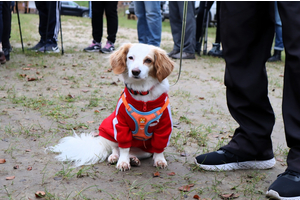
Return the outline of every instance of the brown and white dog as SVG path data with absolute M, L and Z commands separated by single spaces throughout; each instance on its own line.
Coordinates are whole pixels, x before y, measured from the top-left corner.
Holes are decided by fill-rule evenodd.
M 164 168 L 168 165 L 163 153 L 164 149 L 168 144 L 171 135 L 172 127 L 172 123 L 171 112 L 167 93 L 169 89 L 169 83 L 167 79 L 174 67 L 174 62 L 170 60 L 165 51 L 157 47 L 143 44 L 133 44 L 129 43 L 123 45 L 110 56 L 110 64 L 115 74 L 122 74 L 125 85 L 124 91 L 117 104 L 116 109 L 111 115 L 102 122 L 99 128 L 99 137 L 95 137 L 92 133 L 87 134 L 83 132 L 79 137 L 74 131 L 74 136 L 69 136 L 61 139 L 57 145 L 49 147 L 46 149 L 60 154 L 55 157 L 61 161 L 73 161 L 75 167 L 83 165 L 89 165 L 104 161 L 107 157 L 109 163 L 117 163 L 116 167 L 122 171 L 129 170 L 132 165 L 140 165 L 140 159 L 149 157 L 153 154 L 154 166 Z M 147 135 L 143 138 L 138 137 L 139 134 Z M 136 114 L 137 118 L 132 117 L 132 111 Z M 154 115 L 151 119 L 147 115 Z M 149 114 L 154 110 L 155 114 Z M 142 125 L 141 123 L 149 123 Z

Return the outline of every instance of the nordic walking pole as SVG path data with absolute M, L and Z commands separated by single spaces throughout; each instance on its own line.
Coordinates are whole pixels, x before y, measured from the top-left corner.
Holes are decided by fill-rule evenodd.
M 23 54 L 24 52 L 24 47 L 23 43 L 22 34 L 20 22 L 19 13 L 18 7 L 18 3 L 16 0 L 16 7 L 18 22 L 20 35 L 22 48 Z
M 59 18 L 60 26 L 61 40 L 61 55 L 63 55 L 64 54 L 63 41 L 62 29 L 61 18 L 61 6 L 60 4 L 59 13 Z

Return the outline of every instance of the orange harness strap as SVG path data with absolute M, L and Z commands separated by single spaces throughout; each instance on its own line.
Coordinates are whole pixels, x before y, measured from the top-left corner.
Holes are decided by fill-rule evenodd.
M 151 138 L 152 137 L 152 133 L 148 133 L 148 128 L 150 124 L 154 121 L 159 119 L 164 111 L 167 107 L 169 103 L 169 99 L 167 96 L 167 99 L 165 103 L 160 109 L 158 108 L 148 112 L 141 112 L 130 106 L 126 100 L 124 93 L 122 95 L 122 100 L 127 110 L 127 112 L 134 121 L 136 126 L 136 130 L 132 131 L 133 137 L 137 139 L 145 141 Z

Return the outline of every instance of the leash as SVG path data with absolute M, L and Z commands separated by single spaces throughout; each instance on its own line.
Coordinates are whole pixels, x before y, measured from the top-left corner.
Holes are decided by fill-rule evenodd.
M 182 54 L 184 43 L 185 34 L 186 24 L 187 9 L 188 1 L 184 1 L 183 16 L 182 30 L 181 37 L 180 54 L 180 61 L 179 68 L 179 72 L 176 82 L 172 85 L 170 86 L 174 86 L 179 80 L 181 74 L 182 64 Z

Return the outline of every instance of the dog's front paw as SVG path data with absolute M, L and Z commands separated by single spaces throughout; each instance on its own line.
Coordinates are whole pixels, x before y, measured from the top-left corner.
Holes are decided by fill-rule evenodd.
M 123 161 L 121 161 L 119 160 L 116 167 L 118 169 L 121 171 L 125 171 L 130 170 L 131 167 L 129 162 Z
M 118 161 L 119 157 L 119 155 L 117 154 L 111 154 L 108 158 L 108 162 L 112 164 L 116 163 Z
M 167 166 L 167 162 L 163 154 L 164 153 L 154 153 L 153 160 L 154 158 L 154 165 L 155 167 L 166 168 Z

